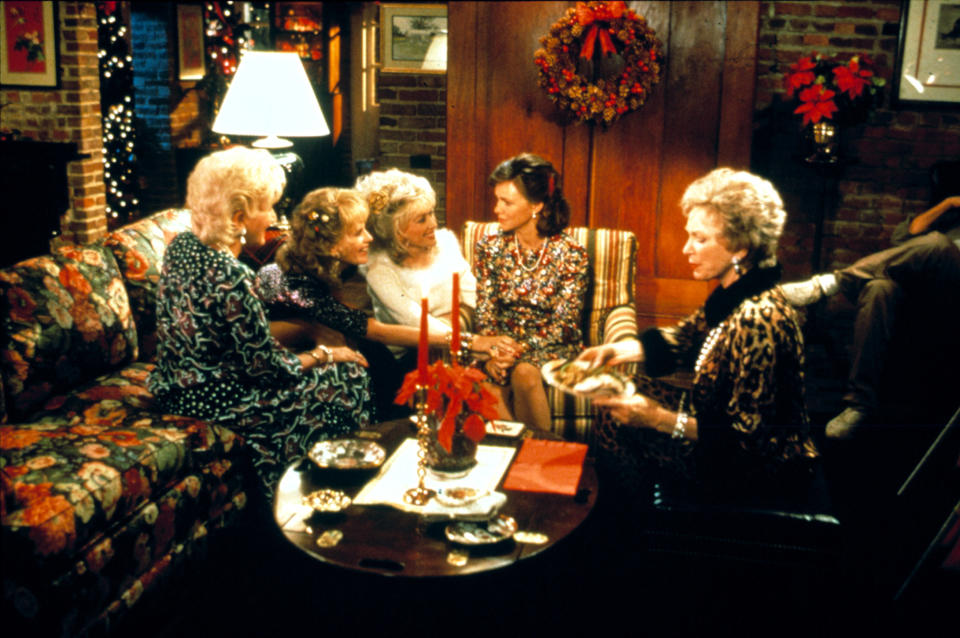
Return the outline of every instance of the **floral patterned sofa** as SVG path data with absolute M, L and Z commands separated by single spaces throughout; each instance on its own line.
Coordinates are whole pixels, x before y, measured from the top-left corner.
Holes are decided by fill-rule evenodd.
M 3 624 L 37 635 L 86 635 L 106 633 L 143 597 L 160 591 L 195 558 L 205 553 L 208 533 L 234 523 L 246 502 L 239 454 L 243 440 L 196 419 L 152 412 L 146 380 L 155 351 L 155 289 L 166 244 L 189 225 L 189 212 L 169 209 L 114 231 L 96 243 L 80 246 L 68 245 L 0 270 L 0 374 L 0 512 L 2 519 Z

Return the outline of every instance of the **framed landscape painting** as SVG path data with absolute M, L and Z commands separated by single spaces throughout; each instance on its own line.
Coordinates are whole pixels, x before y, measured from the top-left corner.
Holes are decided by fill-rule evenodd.
M 381 72 L 445 73 L 446 69 L 447 45 L 447 10 L 445 5 L 399 4 L 383 4 L 380 11 L 381 45 Z
M 50 1 L 5 1 L 0 4 L 0 33 L 2 52 L 0 59 L 0 85 L 27 88 L 57 88 L 59 84 L 57 49 L 58 37 L 56 23 L 55 3 Z

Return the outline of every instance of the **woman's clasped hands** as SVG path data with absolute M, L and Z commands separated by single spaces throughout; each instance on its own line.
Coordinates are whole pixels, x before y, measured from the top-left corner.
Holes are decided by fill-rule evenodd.
M 512 338 L 508 336 L 490 336 L 476 335 L 474 343 L 474 347 L 477 351 L 489 353 L 490 358 L 484 363 L 484 371 L 496 382 L 502 384 L 506 382 L 510 370 L 524 351 L 523 346 Z

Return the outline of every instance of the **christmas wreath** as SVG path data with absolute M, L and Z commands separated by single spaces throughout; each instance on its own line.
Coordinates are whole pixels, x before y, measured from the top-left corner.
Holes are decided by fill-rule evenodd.
M 643 105 L 652 87 L 660 78 L 661 44 L 644 18 L 626 7 L 623 1 L 611 2 L 579 2 L 565 13 L 540 40 L 542 47 L 535 52 L 535 62 L 539 70 L 539 84 L 562 110 L 571 110 L 579 122 L 593 120 L 607 127 L 622 115 Z

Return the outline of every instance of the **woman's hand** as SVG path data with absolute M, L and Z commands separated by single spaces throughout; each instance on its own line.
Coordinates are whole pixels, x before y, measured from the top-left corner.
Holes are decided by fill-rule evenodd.
M 348 347 L 344 346 L 330 348 L 333 355 L 333 362 L 353 362 L 367 368 L 369 365 L 363 354 Z
M 643 359 L 643 352 L 642 345 L 637 339 L 626 339 L 610 344 L 605 344 L 585 349 L 577 358 L 577 361 L 588 363 L 588 369 L 594 369 L 605 365 L 612 366 L 633 361 L 639 361 Z
M 593 404 L 608 409 L 612 417 L 617 421 L 626 425 L 659 429 L 664 421 L 669 421 L 662 406 L 657 402 L 641 394 L 636 394 L 629 397 L 597 397 L 592 400 Z
M 490 378 L 501 385 L 506 383 L 510 369 L 514 364 L 514 359 L 505 360 L 492 358 L 484 363 L 484 371 Z
M 472 345 L 472 350 L 478 352 L 485 352 L 490 354 L 495 357 L 499 355 L 506 355 L 515 358 L 519 356 L 522 352 L 522 346 L 509 336 L 502 335 L 498 336 L 479 335 L 475 335 Z

